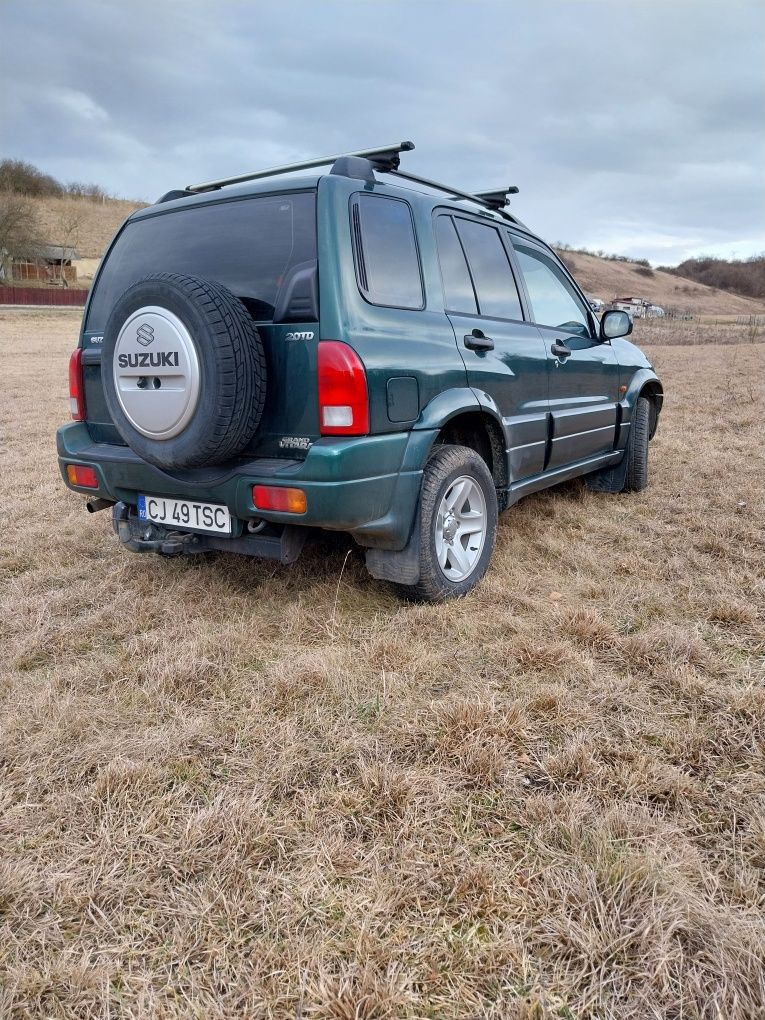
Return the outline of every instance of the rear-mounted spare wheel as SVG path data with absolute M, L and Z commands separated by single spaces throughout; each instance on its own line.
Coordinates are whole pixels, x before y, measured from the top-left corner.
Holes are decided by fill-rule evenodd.
M 266 370 L 262 342 L 253 321 L 243 304 L 227 288 L 207 280 L 172 274 L 156 274 L 138 282 L 121 295 L 109 318 L 103 340 L 102 377 L 107 405 L 114 423 L 126 443 L 143 459 L 162 468 L 174 469 L 219 464 L 236 455 L 250 442 L 258 427 L 266 398 Z

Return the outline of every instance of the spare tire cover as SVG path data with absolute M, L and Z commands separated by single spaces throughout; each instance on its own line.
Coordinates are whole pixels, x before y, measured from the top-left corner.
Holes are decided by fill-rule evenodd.
M 266 390 L 266 372 L 263 346 L 253 320 L 242 303 L 226 288 L 214 282 L 173 274 L 159 274 L 145 278 L 129 288 L 115 304 L 103 336 L 102 379 L 107 406 L 116 427 L 127 444 L 144 459 L 160 467 L 173 469 L 219 464 L 238 454 L 253 438 L 262 415 Z

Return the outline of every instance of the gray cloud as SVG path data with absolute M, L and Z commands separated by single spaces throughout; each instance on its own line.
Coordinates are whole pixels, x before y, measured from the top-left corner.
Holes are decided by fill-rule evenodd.
M 288 0 L 279 3 L 185 0 L 115 2 L 6 0 L 0 7 L 0 83 L 3 153 L 32 161 L 60 178 L 98 182 L 122 196 L 153 198 L 173 186 L 304 157 L 412 137 L 418 145 L 406 162 L 413 171 L 475 189 L 517 183 L 522 191 L 513 208 L 546 238 L 670 262 L 707 250 L 745 255 L 765 249 L 765 135 L 765 12 L 760 1 L 718 3 L 648 0 L 516 0 L 512 2 L 393 0 L 388 3 Z

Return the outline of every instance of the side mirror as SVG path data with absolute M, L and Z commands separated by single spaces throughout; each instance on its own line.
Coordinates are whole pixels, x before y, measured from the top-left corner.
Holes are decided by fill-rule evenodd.
M 633 327 L 633 321 L 631 317 L 627 312 L 619 310 L 611 310 L 603 313 L 600 323 L 600 340 L 604 341 L 621 337 L 627 336 L 632 333 Z

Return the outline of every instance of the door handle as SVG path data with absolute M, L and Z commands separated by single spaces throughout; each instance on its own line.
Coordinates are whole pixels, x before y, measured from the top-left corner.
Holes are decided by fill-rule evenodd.
M 464 336 L 464 344 L 466 348 L 478 351 L 484 351 L 493 350 L 495 345 L 493 340 L 485 335 L 482 330 L 476 328 Z
M 551 345 L 551 353 L 557 357 L 562 358 L 568 358 L 572 353 L 571 349 L 568 348 L 563 341 L 557 340 Z

